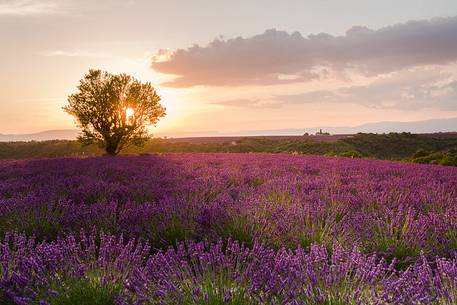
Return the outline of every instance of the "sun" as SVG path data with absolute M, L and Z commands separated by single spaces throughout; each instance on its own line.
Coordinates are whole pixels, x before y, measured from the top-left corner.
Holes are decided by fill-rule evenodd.
M 134 116 L 135 112 L 132 108 L 126 108 L 125 112 L 126 116 L 126 120 L 129 121 Z

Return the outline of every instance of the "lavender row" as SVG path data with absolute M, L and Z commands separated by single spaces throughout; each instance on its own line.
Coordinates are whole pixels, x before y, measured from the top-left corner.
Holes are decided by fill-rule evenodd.
M 356 249 L 347 250 L 335 244 L 330 254 L 325 246 L 312 245 L 309 251 L 298 249 L 294 251 L 283 248 L 276 250 L 255 243 L 253 247 L 249 248 L 232 241 L 210 243 L 189 241 L 151 255 L 149 245 L 104 234 L 82 234 L 76 238 L 72 235 L 54 242 L 37 242 L 22 235 L 8 235 L 0 243 L 0 304 L 7 304 L 97 304 L 326 304 L 453 304 L 457 298 L 457 257 L 448 259 L 440 258 L 429 260 L 423 255 L 415 264 L 400 272 L 376 257 L 363 254 Z

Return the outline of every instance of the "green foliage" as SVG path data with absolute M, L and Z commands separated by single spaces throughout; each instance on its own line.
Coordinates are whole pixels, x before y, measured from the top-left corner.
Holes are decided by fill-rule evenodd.
M 61 226 L 58 221 L 62 212 L 59 208 L 50 208 L 44 204 L 43 206 L 28 208 L 26 211 L 26 218 L 24 214 L 20 214 L 16 211 L 8 213 L 0 217 L 0 236 L 4 236 L 4 233 L 14 231 L 25 234 L 28 236 L 35 236 L 37 240 L 41 241 L 46 239 L 51 240 L 55 239 L 61 231 Z
M 408 238 L 408 234 L 414 221 L 410 215 L 405 216 L 402 222 L 394 221 L 391 217 L 386 215 L 383 221 L 376 223 L 373 234 L 368 240 L 364 242 L 365 244 L 364 250 L 368 253 L 376 253 L 380 254 L 385 258 L 387 262 L 391 262 L 395 259 L 397 262 L 395 267 L 398 269 L 404 269 L 414 262 L 414 258 L 417 258 L 420 254 L 420 249 L 411 242 Z
M 168 245 L 176 246 L 178 242 L 181 242 L 192 238 L 194 234 L 194 230 L 185 225 L 182 220 L 175 217 L 172 217 L 171 221 L 168 222 L 163 234 L 162 240 Z
M 457 148 L 457 137 L 453 134 L 413 134 L 403 132 L 405 133 L 373 134 L 358 134 L 352 137 L 343 139 L 340 141 L 349 145 L 362 154 L 366 156 L 378 159 L 387 159 L 398 160 L 406 158 L 414 154 L 418 148 L 422 148 L 428 150 L 442 151 L 454 148 Z
M 162 153 L 179 152 L 217 152 L 240 153 L 252 152 L 261 153 L 290 153 L 341 156 L 357 158 L 362 157 L 379 159 L 400 160 L 419 163 L 429 163 L 455 166 L 457 162 L 457 134 L 440 134 L 420 135 L 405 133 L 392 133 L 390 134 L 360 134 L 334 141 L 313 141 L 306 138 L 295 137 L 278 139 L 272 138 L 252 137 L 240 138 L 235 145 L 230 142 L 211 141 L 211 137 L 207 142 L 189 141 L 185 142 L 159 138 L 149 139 L 143 147 L 125 147 L 122 153 L 129 154 Z M 47 141 L 39 142 L 24 142 L 0 143 L 0 159 L 25 159 L 35 157 L 90 156 L 100 155 L 104 152 L 95 144 L 81 148 L 76 141 Z M 254 182 L 254 186 L 262 181 Z
M 425 149 L 419 148 L 410 158 L 406 158 L 405 161 L 417 163 L 428 164 L 436 164 L 452 166 L 457 166 L 457 150 L 453 149 L 448 151 L 426 151 Z
M 104 152 L 95 145 L 81 147 L 78 142 L 66 140 L 52 140 L 50 141 L 41 141 L 19 142 L 0 142 L 0 159 L 21 159 L 38 158 L 49 157 L 47 158 L 56 157 L 62 157 L 66 156 L 71 157 L 98 156 Z
M 217 275 L 217 279 L 215 276 L 206 276 L 198 287 L 199 293 L 197 294 L 194 287 L 191 291 L 190 287 L 185 287 L 184 299 L 181 304 L 192 305 L 239 305 L 258 304 L 250 298 L 248 289 L 245 287 L 238 287 L 236 283 L 232 283 L 228 278 L 223 275 Z
M 450 249 L 457 249 L 457 228 L 452 228 L 451 230 L 450 228 L 448 232 L 446 232 L 445 236 L 449 243 L 447 248 Z
M 218 236 L 225 238 L 232 238 L 230 239 L 235 240 L 251 248 L 254 244 L 256 233 L 255 233 L 259 228 L 254 227 L 257 225 L 254 222 L 250 221 L 248 216 L 240 214 L 232 213 L 227 221 L 220 225 L 217 229 Z
M 147 125 L 155 125 L 161 117 L 165 116 L 165 110 L 160 103 L 160 98 L 150 83 L 143 83 L 126 74 L 115 75 L 97 70 L 90 70 L 80 82 L 77 93 L 70 95 L 68 99 L 68 105 L 64 107 L 65 111 L 75 117 L 82 130 L 79 140 L 83 145 L 97 144 L 105 149 L 107 155 L 117 155 L 125 146 L 133 144 L 141 147 L 148 138 Z
M 302 220 L 293 232 L 298 239 L 299 243 L 302 248 L 307 249 L 313 244 L 318 244 L 325 245 L 328 251 L 331 251 L 334 242 L 342 244 L 346 239 L 345 235 L 349 233 L 342 229 L 341 224 L 346 220 L 346 213 L 343 208 L 344 206 L 336 202 L 330 202 L 326 208 L 326 211 L 319 215 L 304 215 Z
M 361 158 L 363 157 L 361 153 L 355 150 L 348 150 L 350 151 L 336 152 L 332 152 L 326 153 L 326 155 L 331 156 L 347 157 L 352 158 Z
M 268 203 L 272 205 L 272 207 L 287 207 L 291 205 L 293 201 L 293 197 L 291 193 L 286 191 L 280 191 L 272 190 L 266 194 L 266 199 Z
M 146 229 L 149 233 L 148 237 L 152 245 L 157 248 L 166 248 L 171 246 L 176 247 L 177 243 L 182 242 L 189 239 L 193 239 L 195 236 L 195 228 L 194 228 L 191 220 L 186 218 L 182 216 L 173 215 L 167 219 L 164 217 L 155 217 L 150 220 L 149 227 Z
M 313 244 L 324 244 L 330 250 L 332 245 L 331 226 L 327 223 L 318 221 L 314 223 L 308 223 L 297 233 L 301 248 L 308 249 Z
M 414 154 L 413 154 L 412 158 L 419 158 L 427 156 L 429 154 L 426 150 L 422 148 L 418 148 Z
M 253 179 L 252 180 L 247 182 L 248 185 L 252 187 L 256 188 L 260 186 L 264 183 L 264 180 L 261 178 L 257 177 Z
M 183 278 L 176 279 L 176 283 L 178 288 L 174 297 L 173 293 L 167 296 L 171 300 L 164 304 L 176 304 L 176 299 L 180 300 L 179 304 L 188 305 L 250 305 L 259 304 L 256 300 L 250 296 L 249 285 L 241 279 L 235 279 L 233 275 L 234 270 L 230 267 L 213 265 L 195 267 L 191 273 L 189 273 L 189 279 Z M 195 266 L 199 266 L 198 257 L 191 257 L 189 263 Z M 154 300 L 145 303 L 151 305 L 156 304 Z
M 76 305 L 74 304 L 83 305 L 115 305 L 115 297 L 120 291 L 119 287 L 103 286 L 98 283 L 89 280 L 81 279 L 79 280 L 72 280 L 66 281 L 57 289 L 58 293 L 50 298 L 50 304 L 55 305 Z
M 337 292 L 332 295 L 328 295 L 324 300 L 320 302 L 316 302 L 316 300 L 307 298 L 305 297 L 302 304 L 307 305 L 356 305 L 360 304 L 358 300 L 348 301 L 346 297 L 339 296 Z M 326 292 L 328 293 L 330 294 L 330 292 Z

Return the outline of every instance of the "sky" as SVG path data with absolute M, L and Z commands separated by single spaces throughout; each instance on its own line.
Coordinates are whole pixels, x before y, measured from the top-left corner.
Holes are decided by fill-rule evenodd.
M 100 69 L 115 73 L 128 73 L 141 80 L 153 83 L 168 113 L 151 131 L 156 135 L 202 135 L 215 132 L 226 133 L 248 130 L 266 130 L 320 126 L 353 126 L 369 122 L 386 121 L 411 121 L 457 117 L 457 0 L 374 0 L 316 1 L 294 0 L 285 1 L 237 0 L 226 1 L 202 0 L 185 1 L 125 0 L 0 0 L 0 133 L 28 133 L 46 130 L 75 128 L 74 119 L 62 111 L 68 96 L 75 91 L 79 81 L 89 69 Z

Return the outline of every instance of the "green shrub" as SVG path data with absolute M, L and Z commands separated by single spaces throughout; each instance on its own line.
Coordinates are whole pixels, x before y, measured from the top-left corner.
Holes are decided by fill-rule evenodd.
M 341 153 L 339 153 L 339 156 L 344 157 L 357 158 L 361 158 L 363 157 L 361 153 L 357 151 L 353 150 L 349 151 L 345 151 Z
M 445 151 L 426 151 L 423 149 L 418 149 L 412 157 L 405 159 L 405 161 L 416 163 L 429 164 L 437 164 L 451 166 L 457 166 L 457 153 L 455 150 Z
M 429 151 L 428 153 L 425 149 L 421 148 L 418 148 L 414 154 L 413 154 L 412 158 L 417 158 L 424 157 L 428 155 L 429 155 Z

